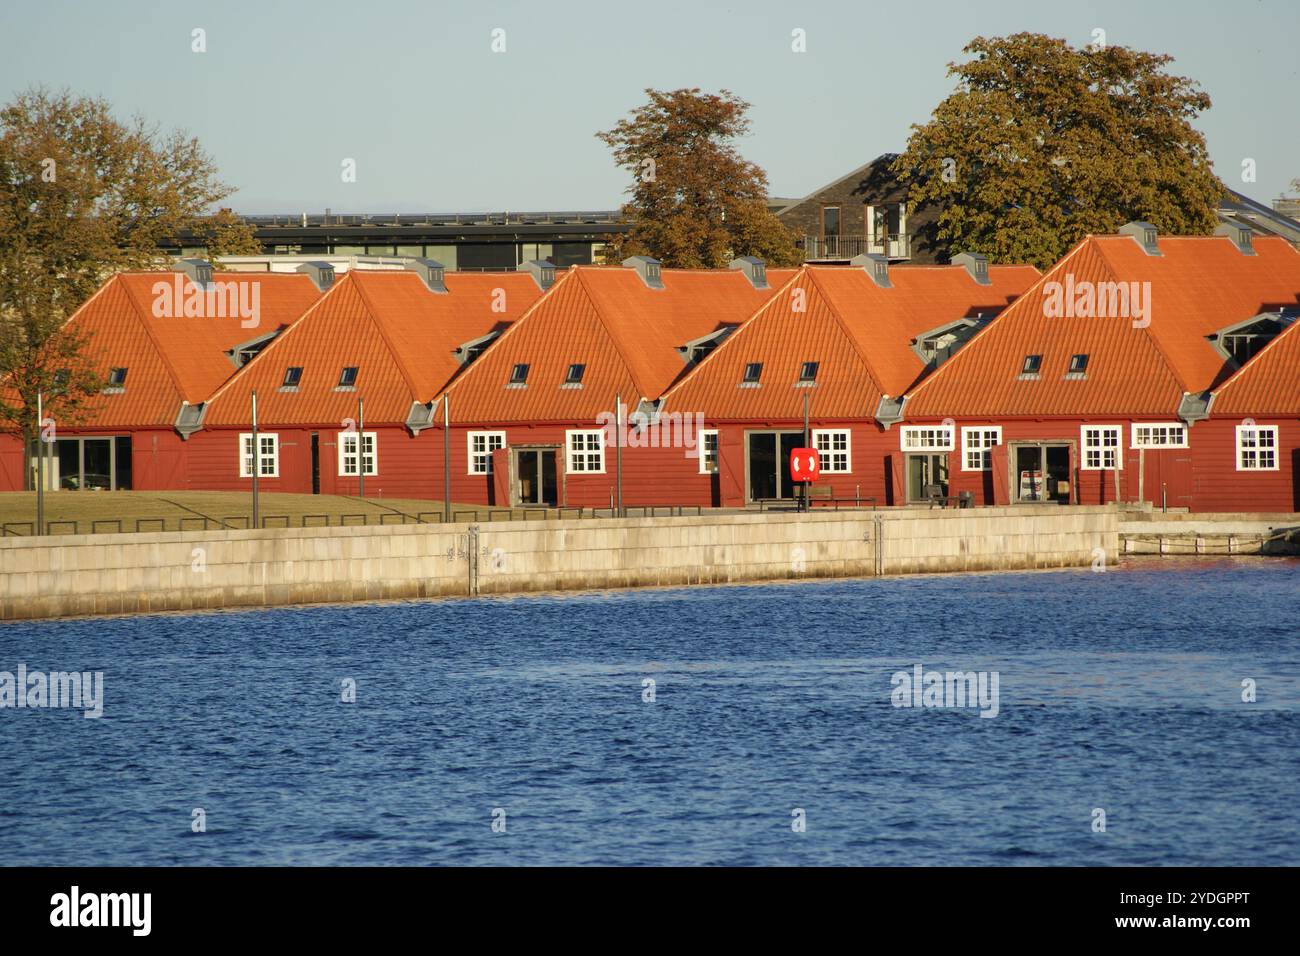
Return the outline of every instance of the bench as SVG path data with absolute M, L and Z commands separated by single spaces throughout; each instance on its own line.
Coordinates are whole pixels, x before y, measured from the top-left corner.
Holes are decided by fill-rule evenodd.
M 944 495 L 944 486 L 937 484 L 931 484 L 923 486 L 924 501 L 929 503 L 930 507 L 947 507 L 951 505 L 961 508 L 968 508 L 973 506 L 973 494 L 969 491 L 963 491 L 955 495 Z

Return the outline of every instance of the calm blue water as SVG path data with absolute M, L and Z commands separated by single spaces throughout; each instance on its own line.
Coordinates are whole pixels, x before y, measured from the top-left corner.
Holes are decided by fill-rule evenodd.
M 1195 562 L 1164 560 L 1109 571 L 961 576 L 337 607 L 0 625 L 0 670 L 103 670 L 106 690 L 102 720 L 66 710 L 0 710 L 0 863 L 51 864 L 1299 864 L 1300 855 L 1300 561 Z M 998 671 L 1001 712 L 990 720 L 971 710 L 895 708 L 890 675 L 918 663 L 930 668 Z M 1241 702 L 1241 679 L 1257 681 L 1258 702 Z M 356 680 L 357 702 L 340 702 L 342 679 Z M 195 807 L 206 810 L 207 833 L 190 832 Z M 1106 810 L 1107 833 L 1092 833 L 1093 808 Z M 806 833 L 791 831 L 793 808 L 806 811 Z M 504 807 L 506 833 L 492 832 L 492 811 Z M 646 677 L 657 682 L 654 703 L 641 700 Z

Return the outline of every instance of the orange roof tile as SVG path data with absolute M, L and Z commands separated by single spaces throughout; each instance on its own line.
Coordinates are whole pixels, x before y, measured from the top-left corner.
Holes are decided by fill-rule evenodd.
M 889 269 L 890 288 L 878 287 L 864 269 L 852 267 L 809 267 L 665 395 L 665 410 L 702 410 L 710 420 L 744 420 L 800 417 L 805 394 L 809 396 L 812 413 L 819 418 L 860 418 L 873 416 L 882 395 L 899 396 L 925 372 L 925 365 L 910 345 L 918 335 L 962 319 L 999 313 L 1039 277 L 1032 266 L 994 266 L 989 269 L 990 285 L 979 285 L 962 266 L 902 266 Z M 753 361 L 763 363 L 760 387 L 740 387 L 745 366 Z M 796 386 L 804 362 L 819 362 L 816 386 Z
M 184 316 L 181 308 L 165 303 L 165 296 L 175 297 L 177 279 L 186 290 L 188 279 L 180 272 L 137 272 L 114 275 L 68 321 L 88 334 L 87 351 L 99 373 L 118 367 L 128 369 L 124 390 L 95 397 L 88 417 L 77 424 L 104 427 L 135 427 L 174 424 L 182 402 L 199 403 L 237 371 L 226 352 L 243 343 L 293 324 L 321 295 L 307 275 L 215 273 L 214 282 L 234 282 L 235 304 L 241 299 L 253 315 L 243 319 L 236 309 L 221 309 L 230 315 Z
M 1300 321 L 1295 321 L 1247 362 L 1215 391 L 1210 409 L 1211 415 L 1252 416 L 1273 415 L 1300 416 Z
M 626 405 L 635 406 L 640 399 L 656 400 L 687 369 L 678 347 L 745 320 L 795 274 L 794 270 L 774 269 L 767 272 L 768 288 L 759 290 L 738 270 L 662 270 L 663 289 L 649 289 L 635 270 L 625 267 L 577 267 L 449 387 L 452 420 L 481 422 L 595 420 L 596 415 L 612 409 L 615 394 L 621 394 Z M 561 388 L 571 363 L 586 366 L 581 388 Z M 506 388 L 515 364 L 530 365 L 526 388 Z
M 541 290 L 529 273 L 449 273 L 445 275 L 446 294 L 431 292 L 415 272 L 352 270 L 342 277 L 294 328 L 283 334 L 211 397 L 203 422 L 207 425 L 243 424 L 249 419 L 249 396 L 255 388 L 259 397 L 259 421 L 269 424 L 330 424 L 357 417 L 357 398 L 364 398 L 366 422 L 405 422 L 413 403 L 428 403 L 463 368 L 453 352 L 458 346 L 510 325 L 542 296 Z M 297 392 L 280 391 L 287 367 L 304 369 Z M 354 390 L 336 391 L 343 367 L 358 367 Z
M 994 323 L 982 331 L 954 357 L 910 391 L 904 410 L 907 417 L 972 416 L 1025 416 L 1172 415 L 1184 393 L 1203 393 L 1232 371 L 1206 336 L 1260 313 L 1300 302 L 1300 252 L 1280 238 L 1255 239 L 1256 256 L 1243 255 L 1227 237 L 1160 237 L 1160 256 L 1149 256 L 1129 235 L 1085 238 Z M 1136 283 L 1150 309 L 1146 327 L 1140 317 L 1049 317 L 1045 308 L 1054 284 L 1079 291 L 1088 282 L 1094 291 L 1104 283 Z M 1089 354 L 1086 378 L 1065 378 L 1072 354 Z M 1042 355 L 1038 380 L 1020 378 L 1026 355 Z

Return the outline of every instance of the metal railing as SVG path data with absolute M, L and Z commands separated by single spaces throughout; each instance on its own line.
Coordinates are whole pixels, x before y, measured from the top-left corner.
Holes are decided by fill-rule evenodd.
M 910 237 L 904 233 L 875 238 L 874 242 L 859 236 L 832 236 L 826 237 L 804 236 L 804 261 L 823 261 L 846 260 L 862 254 L 886 254 L 890 260 L 910 259 Z
M 500 225 L 524 224 L 617 223 L 623 218 L 620 210 L 564 210 L 558 211 L 422 213 L 362 214 L 294 214 L 250 215 L 242 217 L 252 226 L 262 228 L 287 227 L 372 226 Z

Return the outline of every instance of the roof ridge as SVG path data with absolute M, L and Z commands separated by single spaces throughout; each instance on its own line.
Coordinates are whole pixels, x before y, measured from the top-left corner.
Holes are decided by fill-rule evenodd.
M 356 292 L 362 303 L 365 313 L 376 330 L 393 359 L 414 401 L 419 401 L 419 393 L 413 377 L 408 368 L 405 359 L 394 345 L 385 328 L 383 323 L 377 316 L 377 311 L 365 293 L 359 278 L 352 283 L 356 288 Z
M 662 396 L 657 395 L 653 396 L 648 395 L 644 383 L 639 380 L 633 365 L 622 346 L 619 335 L 615 333 L 602 310 L 583 282 L 579 281 L 580 286 L 600 324 L 625 368 L 639 394 L 638 398 L 656 400 Z
M 174 389 L 182 402 L 187 402 L 186 391 L 182 386 L 179 375 L 167 349 L 163 348 L 150 326 L 149 317 L 132 292 L 129 283 L 122 282 L 123 291 L 129 303 L 134 307 L 136 320 L 143 326 L 147 338 L 158 356 L 172 383 Z M 183 312 L 183 305 L 173 302 L 173 311 Z M 105 286 L 120 279 L 120 274 L 113 276 Z M 176 276 L 182 276 L 182 273 L 172 273 Z
M 833 302 L 832 298 L 814 278 L 813 283 L 817 286 L 819 293 L 843 334 L 849 339 L 852 349 L 857 353 L 878 393 L 883 396 L 888 395 L 876 369 L 860 346 L 855 334 L 850 330 L 846 322 Z M 864 272 L 864 278 L 868 278 Z
M 722 349 L 741 336 L 764 312 L 773 307 L 782 294 L 796 282 L 808 270 L 808 266 L 795 267 L 794 274 L 747 318 L 737 325 L 734 331 L 718 347 L 714 349 L 677 381 L 670 386 L 660 397 L 664 401 L 665 407 L 670 396 L 686 386 L 703 369 L 710 367 L 709 363 Z

